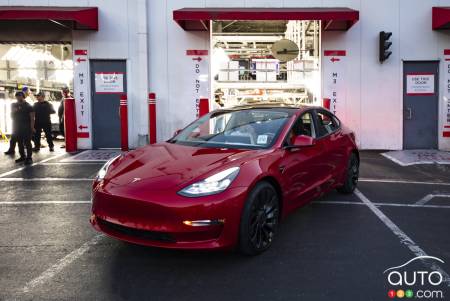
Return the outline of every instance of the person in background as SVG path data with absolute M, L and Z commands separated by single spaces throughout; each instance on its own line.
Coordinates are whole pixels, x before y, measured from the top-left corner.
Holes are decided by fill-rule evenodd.
M 15 97 L 16 95 L 17 102 L 12 104 L 11 111 L 11 115 L 13 123 L 13 134 L 16 138 L 19 146 L 20 159 L 15 160 L 16 163 L 25 162 L 26 165 L 32 164 L 32 153 L 31 138 L 34 131 L 34 115 L 33 108 L 30 104 L 25 101 L 25 94 L 21 91 L 17 91 Z M 26 155 L 25 152 L 25 146 L 26 148 Z
M 42 130 L 44 131 L 49 148 L 50 152 L 54 152 L 54 146 L 52 137 L 51 126 L 51 120 L 50 115 L 56 113 L 51 103 L 45 100 L 45 92 L 41 91 L 35 95 L 37 100 L 33 106 L 33 110 L 35 115 L 35 119 L 34 128 L 35 129 L 34 140 L 35 147 L 34 147 L 33 151 L 40 151 L 41 142 L 40 144 Z
M 32 94 L 31 90 L 26 86 L 23 86 L 22 89 L 23 94 L 24 92 L 25 101 L 29 103 L 30 104 L 34 103 L 33 102 L 33 99 L 31 98 Z
M 65 138 L 65 134 L 64 115 L 64 101 L 65 99 L 70 97 L 70 91 L 68 87 L 66 86 L 61 90 L 62 96 L 62 98 L 59 106 L 58 108 L 59 126 L 60 132 Z
M 10 140 L 9 143 L 9 149 L 5 152 L 3 153 L 6 155 L 13 155 L 15 154 L 15 150 L 17 143 L 17 139 L 14 134 L 11 134 Z M 27 86 L 23 86 L 21 90 L 22 91 L 26 102 L 29 102 L 30 100 L 30 96 L 29 98 L 30 93 L 31 93 L 29 88 Z

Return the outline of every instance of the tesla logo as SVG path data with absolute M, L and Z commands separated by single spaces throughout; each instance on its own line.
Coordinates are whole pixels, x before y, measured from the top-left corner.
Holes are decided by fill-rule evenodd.
M 341 59 L 333 57 L 329 60 L 333 63 L 337 61 L 341 61 L 339 60 Z
M 141 180 L 141 178 L 132 178 L 134 179 L 130 182 L 133 183 L 137 182 Z

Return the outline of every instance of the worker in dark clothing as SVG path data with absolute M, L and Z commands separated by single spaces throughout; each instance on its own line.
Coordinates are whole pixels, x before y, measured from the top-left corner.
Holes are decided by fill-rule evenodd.
M 15 159 L 16 163 L 23 162 L 27 165 L 32 164 L 32 147 L 31 142 L 32 134 L 34 131 L 34 115 L 33 108 L 30 104 L 25 101 L 25 94 L 21 91 L 17 91 L 16 96 L 17 102 L 13 103 L 11 109 L 11 115 L 13 123 L 13 134 L 16 137 L 19 147 L 20 158 L 16 160 Z M 25 154 L 25 146 L 26 148 L 26 157 Z
M 49 148 L 50 151 L 53 152 L 54 148 L 51 129 L 51 120 L 50 115 L 56 113 L 51 103 L 45 100 L 45 93 L 41 91 L 36 95 L 37 101 L 33 106 L 33 110 L 35 115 L 35 119 L 34 128 L 35 128 L 34 141 L 35 147 L 32 151 L 40 151 L 41 142 L 40 144 L 42 130 L 44 131 Z
M 17 143 L 17 139 L 14 134 L 11 134 L 10 140 L 9 143 L 9 149 L 5 152 L 3 153 L 6 155 L 13 155 L 15 154 L 15 150 Z M 26 102 L 27 98 L 30 94 L 30 90 L 27 86 L 23 86 L 22 89 L 24 96 Z
M 9 142 L 9 149 L 5 152 L 3 153 L 6 155 L 11 155 L 15 154 L 15 149 L 17 142 L 16 136 L 13 134 L 12 133 Z
M 65 137 L 64 119 L 64 99 L 62 99 L 58 108 L 59 126 L 60 134 Z

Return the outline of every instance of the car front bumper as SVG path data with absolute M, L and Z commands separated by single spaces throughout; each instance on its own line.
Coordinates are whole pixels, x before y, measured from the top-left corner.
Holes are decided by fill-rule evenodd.
M 240 187 L 230 188 L 219 194 L 194 198 L 185 197 L 169 191 L 159 191 L 148 193 L 126 191 L 126 189 L 118 191 L 106 191 L 98 187 L 93 191 L 91 223 L 95 229 L 115 238 L 133 243 L 150 246 L 179 249 L 231 249 L 237 244 L 238 240 L 240 220 L 242 209 L 247 193 L 247 187 Z M 201 221 L 201 223 L 191 223 L 189 222 Z

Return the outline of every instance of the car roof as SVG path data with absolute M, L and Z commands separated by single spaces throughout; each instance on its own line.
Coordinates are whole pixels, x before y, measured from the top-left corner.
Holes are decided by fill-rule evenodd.
M 252 104 L 248 104 L 235 106 L 228 108 L 224 109 L 226 110 L 230 110 L 234 111 L 250 109 L 285 109 L 299 111 L 303 111 L 309 108 L 322 108 L 317 106 L 305 105 L 307 104 L 300 105 L 281 103 L 254 103 Z

